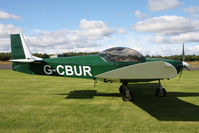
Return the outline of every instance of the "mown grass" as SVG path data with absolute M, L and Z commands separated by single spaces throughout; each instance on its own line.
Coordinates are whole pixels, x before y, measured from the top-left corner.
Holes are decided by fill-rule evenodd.
M 19 133 L 24 133 L 28 132 L 33 133 L 37 132 L 52 133 L 60 133 L 65 132 L 69 133 L 78 132 L 87 132 L 92 133 L 96 132 L 101 133 L 134 133 L 139 132 L 166 133 L 170 132 L 185 133 L 189 132 L 194 133 L 199 132 L 199 71 L 184 71 L 183 76 L 179 82 L 177 78 L 170 80 L 165 80 L 161 83 L 168 91 L 167 97 L 161 98 L 153 96 L 158 83 L 156 82 L 131 84 L 129 85 L 135 96 L 134 102 L 123 102 L 119 96 L 118 89 L 121 83 L 106 83 L 98 82 L 96 87 L 94 89 L 92 80 L 66 78 L 56 77 L 29 75 L 8 70 L 0 70 L 0 132 L 4 133 L 8 132 Z

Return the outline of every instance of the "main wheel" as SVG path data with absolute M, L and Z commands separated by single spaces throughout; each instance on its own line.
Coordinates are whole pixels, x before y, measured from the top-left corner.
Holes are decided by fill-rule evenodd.
M 158 87 L 156 91 L 156 96 L 161 97 L 167 96 L 166 95 L 167 93 L 165 89 L 166 88 L 162 88 Z
M 125 86 L 121 85 L 119 89 L 121 95 L 122 97 L 122 95 L 125 91 L 126 87 L 125 89 Z
M 125 101 L 133 101 L 133 95 L 131 91 L 128 90 L 124 92 L 122 96 L 122 100 Z
M 124 84 L 120 86 L 119 90 L 123 101 L 132 101 L 133 99 L 133 93 L 129 90 L 127 85 Z

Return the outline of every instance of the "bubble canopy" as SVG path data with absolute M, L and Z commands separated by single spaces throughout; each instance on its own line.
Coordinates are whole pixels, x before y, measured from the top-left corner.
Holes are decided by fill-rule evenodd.
M 109 62 L 113 61 L 111 62 L 141 62 L 145 61 L 145 57 L 143 55 L 136 51 L 136 50 L 124 47 L 113 47 L 115 48 L 111 48 L 103 51 L 99 53 L 100 57 L 102 57 L 105 61 Z

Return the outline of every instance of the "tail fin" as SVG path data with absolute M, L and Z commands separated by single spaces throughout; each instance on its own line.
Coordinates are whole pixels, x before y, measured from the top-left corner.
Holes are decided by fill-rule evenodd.
M 13 62 L 12 66 L 13 70 L 21 72 L 28 73 L 30 74 L 31 73 L 30 69 L 30 65 L 29 63 L 37 61 L 41 61 L 44 59 L 37 57 L 33 56 L 30 51 L 27 44 L 26 43 L 22 34 L 21 33 L 19 34 L 12 34 L 10 35 L 11 43 L 12 58 L 13 59 L 9 60 Z
M 11 37 L 11 46 L 12 56 L 12 60 L 9 61 L 18 62 L 27 62 L 42 61 L 42 59 L 37 57 L 33 56 L 30 51 L 27 44 L 26 43 L 24 38 L 22 34 L 21 33 L 19 34 L 11 34 L 10 39 Z

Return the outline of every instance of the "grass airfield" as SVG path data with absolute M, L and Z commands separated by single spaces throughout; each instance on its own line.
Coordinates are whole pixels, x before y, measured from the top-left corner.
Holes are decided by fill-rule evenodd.
M 105 133 L 144 133 L 148 132 L 157 133 L 166 133 L 170 132 L 179 133 L 195 133 L 199 132 L 199 71 L 184 71 L 181 79 L 179 82 L 177 78 L 169 80 L 163 80 L 162 84 L 167 90 L 167 96 L 163 98 L 155 97 L 155 90 L 158 86 L 157 82 L 153 82 L 132 84 L 129 85 L 135 94 L 134 102 L 122 102 L 118 89 L 121 84 L 119 83 L 108 83 L 98 82 L 95 88 L 92 80 L 68 78 L 43 76 L 29 75 L 8 70 L 0 70 L 0 132 L 5 133 L 9 132 L 18 133 L 33 133 L 37 132 L 54 133 L 61 133 L 65 132 L 70 133 L 74 132 Z

